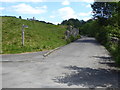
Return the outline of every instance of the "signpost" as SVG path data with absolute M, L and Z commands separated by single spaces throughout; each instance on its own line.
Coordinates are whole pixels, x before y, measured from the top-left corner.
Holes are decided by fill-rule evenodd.
M 24 46 L 24 28 L 28 28 L 28 26 L 23 24 L 22 27 L 22 46 Z

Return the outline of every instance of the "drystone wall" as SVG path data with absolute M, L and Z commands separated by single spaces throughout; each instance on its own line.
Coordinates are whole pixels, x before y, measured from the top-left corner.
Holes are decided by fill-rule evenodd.
M 79 35 L 79 29 L 75 28 L 74 28 L 71 26 L 70 26 L 66 29 L 68 29 L 65 33 L 65 39 L 69 39 L 71 36 L 75 38 Z

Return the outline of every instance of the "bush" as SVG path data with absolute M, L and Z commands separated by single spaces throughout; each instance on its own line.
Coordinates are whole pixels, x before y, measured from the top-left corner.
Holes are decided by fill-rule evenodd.
M 68 44 L 69 43 L 72 42 L 80 38 L 80 35 L 79 35 L 76 37 L 75 38 L 72 34 L 69 39 L 66 40 Z
M 116 18 L 120 18 L 120 17 L 117 17 L 117 15 L 113 15 L 113 17 L 106 20 L 105 19 L 106 24 L 105 25 L 100 21 L 104 21 L 102 20 L 98 20 L 100 19 L 93 21 L 87 22 L 81 27 L 80 28 L 81 34 L 94 37 L 103 45 L 104 45 L 111 54 L 118 65 L 120 66 L 120 41 L 119 44 L 117 43 L 112 42 L 111 39 L 113 37 L 120 38 L 120 30 Z

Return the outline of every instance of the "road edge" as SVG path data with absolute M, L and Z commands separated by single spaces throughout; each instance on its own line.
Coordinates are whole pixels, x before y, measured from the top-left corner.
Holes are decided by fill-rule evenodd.
M 62 46 L 60 47 L 58 47 L 47 52 L 48 53 L 43 54 L 44 57 L 46 57 L 52 53 L 53 52 L 61 48 L 62 47 L 64 47 Z

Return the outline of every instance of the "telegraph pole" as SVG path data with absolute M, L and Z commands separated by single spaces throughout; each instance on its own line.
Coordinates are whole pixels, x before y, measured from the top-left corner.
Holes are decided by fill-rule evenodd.
M 24 46 L 24 23 L 22 26 L 22 46 Z
M 22 46 L 24 46 L 24 28 L 28 28 L 28 26 L 23 24 L 22 27 Z

